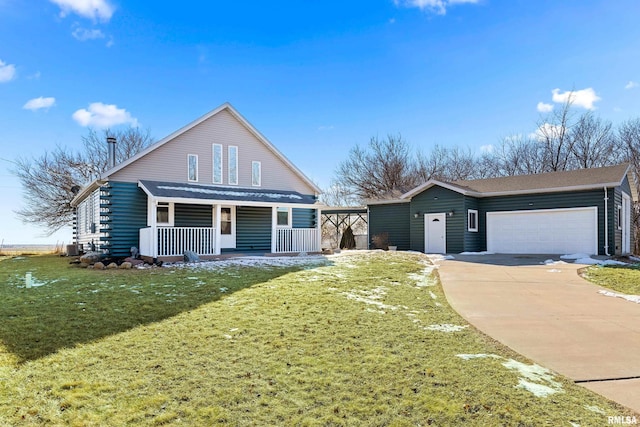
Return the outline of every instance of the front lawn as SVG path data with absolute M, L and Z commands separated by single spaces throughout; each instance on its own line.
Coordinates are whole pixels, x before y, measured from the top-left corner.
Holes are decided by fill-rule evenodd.
M 325 259 L 312 257 L 259 266 L 231 262 L 214 264 L 212 269 L 174 268 L 128 271 L 91 271 L 67 266 L 65 259 L 50 257 L 8 258 L 0 261 L 0 425 L 388 425 L 567 425 L 606 425 L 608 416 L 630 415 L 613 403 L 537 366 L 497 344 L 466 324 L 449 306 L 425 256 L 417 254 L 382 252 L 357 252 Z M 38 287 L 24 289 L 24 272 L 31 271 Z
M 588 280 L 600 286 L 605 287 L 618 292 L 629 295 L 640 295 L 640 264 L 625 266 L 593 266 L 583 270 L 582 275 Z

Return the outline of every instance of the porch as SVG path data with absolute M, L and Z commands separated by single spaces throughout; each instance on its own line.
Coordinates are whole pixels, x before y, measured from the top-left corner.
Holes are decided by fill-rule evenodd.
M 181 256 L 187 251 L 195 252 L 200 256 L 216 256 L 222 253 L 220 234 L 216 233 L 216 227 L 180 227 L 148 226 L 140 230 L 139 238 L 141 255 L 153 258 L 172 257 Z M 320 245 L 317 228 L 286 228 L 278 227 L 272 230 L 272 241 L 271 254 L 282 254 L 320 251 Z

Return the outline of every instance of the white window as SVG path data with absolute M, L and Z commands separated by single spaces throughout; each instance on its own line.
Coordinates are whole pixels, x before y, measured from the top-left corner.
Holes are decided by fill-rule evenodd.
M 618 205 L 617 208 L 617 226 L 618 230 L 622 230 L 623 226 L 623 210 L 621 205 Z
M 170 203 L 159 202 L 156 207 L 156 224 L 162 226 L 172 226 L 174 221 L 174 205 Z
M 193 154 L 189 154 L 188 157 L 188 181 L 195 182 L 199 181 L 198 180 L 198 156 Z
M 222 146 L 221 144 L 213 144 L 212 148 L 213 156 L 213 184 L 223 184 L 223 178 L 222 163 L 223 159 Z
M 277 215 L 277 226 L 286 227 L 290 227 L 291 225 L 291 210 L 290 208 L 282 207 L 278 207 L 276 211 Z
M 252 185 L 255 186 L 261 186 L 261 162 L 259 161 L 253 161 L 252 164 Z
M 238 185 L 238 160 L 237 156 L 238 152 L 238 146 L 228 146 L 228 181 L 229 185 Z
M 468 212 L 468 231 L 473 232 L 477 232 L 478 230 L 478 211 L 476 210 L 469 209 Z

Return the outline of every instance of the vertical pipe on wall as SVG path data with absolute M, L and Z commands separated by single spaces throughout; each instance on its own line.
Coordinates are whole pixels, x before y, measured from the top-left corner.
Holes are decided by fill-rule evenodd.
M 606 256 L 610 256 L 609 252 L 608 229 L 609 226 L 608 221 L 608 194 L 607 189 L 608 188 L 604 187 L 604 203 L 605 227 L 604 229 L 605 243 L 604 247 Z

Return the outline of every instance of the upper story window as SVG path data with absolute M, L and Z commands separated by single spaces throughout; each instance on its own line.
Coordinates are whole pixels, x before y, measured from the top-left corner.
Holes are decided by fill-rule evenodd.
M 278 207 L 277 210 L 277 226 L 289 227 L 291 224 L 291 210 L 290 208 L 282 207 Z
M 213 184 L 223 184 L 223 173 L 222 168 L 223 168 L 222 164 L 223 160 L 222 145 L 220 144 L 213 144 L 212 148 L 213 162 Z
M 238 185 L 238 146 L 228 146 L 228 185 Z
M 188 157 L 188 181 L 197 182 L 198 180 L 198 156 L 193 154 L 189 154 Z
M 253 161 L 252 164 L 252 185 L 255 186 L 261 186 L 261 162 L 259 161 Z
M 473 232 L 477 232 L 478 230 L 478 211 L 476 210 L 469 209 L 468 212 L 468 231 Z

